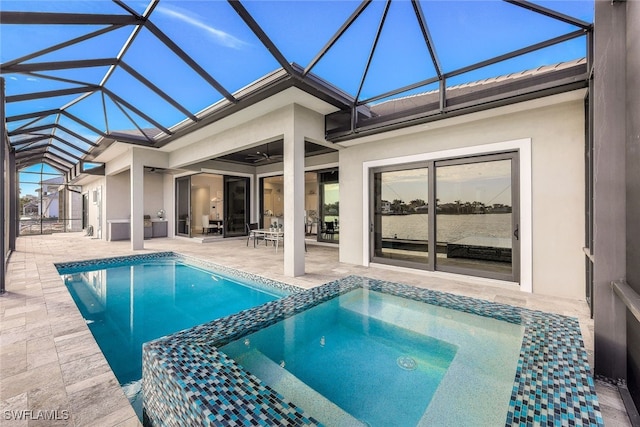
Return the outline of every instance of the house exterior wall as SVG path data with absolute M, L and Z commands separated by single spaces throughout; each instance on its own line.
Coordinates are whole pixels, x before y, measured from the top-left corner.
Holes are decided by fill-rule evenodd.
M 82 231 L 82 195 L 76 192 L 68 191 L 67 204 L 67 211 L 69 214 L 69 219 L 67 225 L 67 231 L 76 232 Z
M 474 147 L 481 151 L 484 145 L 526 138 L 531 140 L 531 200 L 521 198 L 521 212 L 530 211 L 532 220 L 532 288 L 532 292 L 579 299 L 585 296 L 584 247 L 584 120 L 583 91 L 577 94 L 559 96 L 545 101 L 547 105 L 536 103 L 501 108 L 488 113 L 453 119 L 441 123 L 416 126 L 415 133 L 391 137 L 379 136 L 379 140 L 351 146 L 340 151 L 340 190 L 341 226 L 340 261 L 362 265 L 368 257 L 368 238 L 360 225 L 368 214 L 363 207 L 363 193 L 370 191 L 368 182 L 364 182 L 363 164 L 372 161 L 431 153 Z
M 160 209 L 164 209 L 166 210 L 164 200 L 164 175 L 160 173 L 147 173 L 144 174 L 144 214 L 149 215 L 153 218 L 157 218 L 157 214 Z
M 126 219 L 130 218 L 131 211 L 130 200 L 130 174 L 129 170 L 126 170 L 117 174 L 106 176 L 106 220 L 122 219 Z
M 104 221 L 105 215 L 104 190 L 106 182 L 106 177 L 99 177 L 82 184 L 83 194 L 88 194 L 88 221 L 87 226 L 93 227 L 93 237 L 106 237 L 106 222 Z M 102 202 L 99 200 L 94 200 L 94 194 L 98 195 L 102 197 Z
M 236 151 L 250 145 L 277 140 L 282 138 L 286 122 L 291 119 L 291 112 L 286 108 L 281 108 L 277 110 L 243 124 L 213 135 L 206 136 L 199 140 L 170 153 L 170 167 L 177 168 L 193 163 L 204 161 L 212 157 Z
M 283 173 L 282 163 L 255 167 L 247 165 L 236 165 L 209 159 L 251 146 L 271 141 L 276 141 L 284 138 L 285 134 L 295 121 L 296 129 L 308 139 L 314 141 L 324 142 L 324 116 L 295 103 L 287 106 L 282 107 L 237 126 L 226 129 L 216 134 L 207 135 L 206 128 L 201 129 L 198 134 L 200 139 L 191 142 L 187 145 L 177 140 L 178 149 L 168 152 L 170 168 L 181 168 L 205 172 L 231 175 L 252 176 L 251 221 L 257 221 L 259 216 L 258 209 L 258 200 L 257 177 L 271 173 Z M 313 168 L 317 168 L 325 164 L 336 164 L 338 160 L 338 154 L 334 153 L 310 158 L 304 161 L 306 165 Z M 194 139 L 193 135 L 187 138 Z
M 201 139 L 184 146 L 178 141 L 177 145 L 181 147 L 169 153 L 169 166 L 173 168 L 181 168 L 194 163 L 205 162 L 213 157 L 237 151 L 246 147 L 272 141 L 281 140 L 290 123 L 295 119 L 297 124 L 302 124 L 305 136 L 309 139 L 319 141 L 324 141 L 324 116 L 299 105 L 293 104 L 273 111 L 242 124 L 223 131 L 219 133 L 206 135 L 207 127 L 200 130 Z

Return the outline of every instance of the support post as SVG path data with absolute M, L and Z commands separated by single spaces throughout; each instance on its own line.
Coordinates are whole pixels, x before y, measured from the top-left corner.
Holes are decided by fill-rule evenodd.
M 593 273 L 595 373 L 614 379 L 627 379 L 626 308 L 611 288 L 611 281 L 624 279 L 626 274 L 625 173 L 626 114 L 625 105 L 626 94 L 625 83 L 626 42 L 625 37 L 625 5 L 599 0 L 595 2 L 595 20 L 598 24 L 598 29 L 595 33 L 594 48 L 595 61 L 593 93 L 589 101 L 594 103 L 594 173 L 593 177 L 594 235 L 593 249 L 594 263 Z
M 0 176 L 0 201 L 1 205 L 0 220 L 0 258 L 2 262 L 2 274 L 0 274 L 0 295 L 5 293 L 6 262 L 7 250 L 8 246 L 7 237 L 5 233 L 7 221 L 6 191 L 7 184 L 5 177 L 9 176 L 10 172 L 7 167 L 6 157 L 7 151 L 7 138 L 5 122 L 5 82 L 4 78 L 0 77 L 0 139 L 1 143 L 0 148 L 0 160 L 3 170 Z
M 9 168 L 7 173 L 9 181 L 9 251 L 15 251 L 16 247 L 16 241 L 18 234 L 18 227 L 19 223 L 18 218 L 18 200 L 19 196 L 18 191 L 17 174 L 15 156 L 15 151 L 12 149 L 9 153 Z
M 138 149 L 132 148 L 131 156 L 130 177 L 130 195 L 131 199 L 130 203 L 131 209 L 130 228 L 131 250 L 137 250 L 144 249 L 144 166 L 142 162 L 142 156 Z
M 291 277 L 305 275 L 304 226 L 304 188 L 305 184 L 304 171 L 304 149 L 305 144 L 303 131 L 296 119 L 296 105 L 291 105 L 290 121 L 284 134 L 284 213 L 284 274 Z

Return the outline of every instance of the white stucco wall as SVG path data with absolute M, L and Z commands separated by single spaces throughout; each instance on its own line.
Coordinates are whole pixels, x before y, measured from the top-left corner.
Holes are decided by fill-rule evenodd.
M 70 218 L 67 224 L 67 231 L 82 231 L 82 195 L 75 192 L 68 191 L 67 208 L 68 213 Z
M 130 204 L 130 170 L 126 170 L 113 175 L 106 176 L 106 185 L 107 183 L 106 193 L 103 197 L 106 195 L 106 220 L 121 219 L 126 219 L 130 218 L 131 207 Z
M 146 172 L 144 175 L 144 214 L 149 215 L 153 218 L 157 218 L 157 214 L 160 209 L 165 209 L 166 211 L 164 200 L 164 174 L 160 173 L 154 173 Z
M 99 237 L 99 230 L 101 233 L 101 237 L 106 238 L 106 228 L 105 213 L 106 209 L 104 201 L 105 193 L 105 185 L 106 181 L 105 177 L 92 177 L 85 180 L 82 184 L 82 193 L 88 195 L 88 203 L 87 207 L 88 211 L 88 221 L 87 225 L 93 227 L 93 237 Z M 94 191 L 97 196 L 102 197 L 102 202 L 98 201 L 94 201 Z
M 532 255 L 529 261 L 532 266 L 532 292 L 580 299 L 584 297 L 585 280 L 583 247 L 584 243 L 584 112 L 581 94 L 564 95 L 557 97 L 435 123 L 415 126 L 415 133 L 386 137 L 382 135 L 368 138 L 366 143 L 350 146 L 340 151 L 340 190 L 341 226 L 340 257 L 341 262 L 363 264 L 365 237 L 363 231 L 363 193 L 369 191 L 368 183 L 363 181 L 363 163 L 376 160 L 438 152 L 459 148 L 477 146 L 480 152 L 483 145 L 522 139 L 531 139 L 531 200 L 521 200 L 521 210 L 530 210 L 532 218 Z

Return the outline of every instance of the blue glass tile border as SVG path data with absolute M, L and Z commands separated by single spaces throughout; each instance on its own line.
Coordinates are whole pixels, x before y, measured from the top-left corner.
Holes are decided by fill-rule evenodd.
M 78 261 L 54 263 L 54 265 L 57 269 L 59 274 L 72 274 L 78 272 L 118 266 L 158 259 L 173 257 L 175 253 L 168 251 L 166 252 L 159 252 L 144 254 L 93 259 Z
M 151 260 L 174 259 L 179 260 L 189 265 L 202 268 L 232 279 L 249 282 L 251 286 L 276 294 L 281 297 L 294 293 L 300 292 L 304 289 L 298 287 L 273 280 L 254 274 L 235 269 L 229 267 L 171 251 L 144 254 L 104 258 L 70 262 L 58 263 L 54 264 L 60 275 L 70 274 L 85 271 L 123 266 L 133 265 L 146 262 Z
M 522 325 L 525 330 L 508 413 L 504 415 L 506 426 L 550 425 L 604 425 L 595 391 L 593 380 L 577 319 L 488 301 L 358 276 L 349 276 L 308 290 L 145 344 L 143 351 L 143 388 L 146 416 L 153 425 L 182 425 L 186 423 L 204 425 L 319 425 L 317 421 L 240 367 L 217 348 L 351 290 L 361 287 L 410 299 Z

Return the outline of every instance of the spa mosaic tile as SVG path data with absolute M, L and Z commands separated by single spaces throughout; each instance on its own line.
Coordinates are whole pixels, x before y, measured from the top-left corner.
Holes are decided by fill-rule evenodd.
M 305 414 L 304 410 L 293 405 L 223 354 L 217 348 L 358 287 L 364 288 L 523 325 L 525 329 L 509 410 L 505 417 L 505 426 L 548 425 L 604 425 L 577 320 L 572 318 L 414 287 L 356 276 L 345 278 L 262 305 L 146 344 L 143 350 L 143 387 L 146 416 L 153 425 L 177 426 L 194 423 L 201 425 L 316 425 L 317 421 Z

